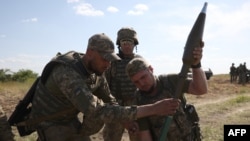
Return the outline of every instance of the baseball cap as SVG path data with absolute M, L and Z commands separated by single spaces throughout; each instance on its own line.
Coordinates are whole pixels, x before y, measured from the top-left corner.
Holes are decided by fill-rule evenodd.
M 88 49 L 92 49 L 98 51 L 103 58 L 109 61 L 121 60 L 122 59 L 118 56 L 116 54 L 114 51 L 114 44 L 110 38 L 106 35 L 103 33 L 99 33 L 101 34 L 95 34 L 89 38 L 88 43 Z
M 133 76 L 134 75 L 140 71 L 147 69 L 150 65 L 145 59 L 141 58 L 136 58 L 132 59 L 127 65 L 126 68 L 126 72 L 129 77 Z

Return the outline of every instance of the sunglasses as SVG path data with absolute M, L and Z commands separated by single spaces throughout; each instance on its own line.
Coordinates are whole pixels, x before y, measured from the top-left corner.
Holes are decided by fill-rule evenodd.
M 134 41 L 133 40 L 125 39 L 120 41 L 120 45 L 131 45 L 129 46 L 134 45 Z

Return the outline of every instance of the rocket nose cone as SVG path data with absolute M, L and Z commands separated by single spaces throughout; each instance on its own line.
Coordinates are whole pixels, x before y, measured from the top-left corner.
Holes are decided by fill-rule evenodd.
M 206 13 L 207 6 L 207 2 L 205 2 L 203 7 L 201 11 L 201 13 Z

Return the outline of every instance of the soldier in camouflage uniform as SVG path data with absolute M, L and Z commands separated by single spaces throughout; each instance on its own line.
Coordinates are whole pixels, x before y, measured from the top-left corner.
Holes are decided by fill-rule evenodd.
M 142 106 L 131 106 L 123 107 L 116 104 L 114 99 L 110 94 L 109 88 L 103 73 L 110 65 L 111 61 L 117 60 L 121 59 L 114 53 L 114 44 L 107 35 L 103 34 L 96 34 L 89 38 L 87 50 L 85 54 L 72 51 L 65 54 L 59 54 L 48 63 L 45 67 L 38 83 L 34 97 L 32 101 L 32 110 L 30 116 L 30 125 L 35 124 L 33 125 L 37 132 L 39 141 L 85 141 L 90 140 L 88 136 L 98 132 L 102 128 L 104 124 L 113 121 L 119 121 L 123 122 L 151 115 L 162 115 L 173 114 L 175 110 L 163 109 L 169 104 L 176 109 L 180 103 L 177 100 L 167 99 L 157 102 L 152 105 Z M 83 118 L 81 123 L 78 117 L 79 112 L 83 113 Z
M 239 75 L 239 79 L 238 83 L 244 85 L 246 84 L 246 75 L 247 67 L 246 69 L 246 64 L 245 61 L 243 65 L 241 62 L 238 68 Z
M 136 31 L 133 28 L 129 27 L 122 27 L 117 33 L 117 38 L 116 43 L 118 46 L 119 53 L 117 54 L 121 59 L 122 60 L 114 61 L 111 63 L 111 67 L 106 71 L 106 78 L 109 84 L 109 87 L 111 91 L 111 94 L 115 97 L 119 104 L 119 105 L 126 106 L 134 105 L 135 103 L 135 92 L 136 88 L 135 86 L 127 75 L 125 71 L 125 68 L 129 61 L 133 59 L 133 58 L 137 58 L 141 57 L 140 55 L 133 53 L 134 49 L 139 44 Z M 116 123 L 106 124 L 104 128 L 103 133 L 104 141 L 120 141 L 122 137 L 124 130 L 124 125 L 119 122 L 120 123 Z M 133 135 L 129 134 L 130 140 L 133 141 L 137 141 L 136 136 L 131 136 Z
M 126 68 L 127 73 L 138 89 L 136 93 L 138 94 L 138 105 L 143 104 L 148 104 L 153 103 L 164 98 L 169 98 L 174 97 L 174 94 L 177 89 L 178 75 L 174 74 L 154 76 L 152 66 L 148 64 L 145 60 L 140 58 L 136 58 L 129 62 Z M 197 125 L 198 119 L 198 115 L 195 117 L 194 122 L 189 119 L 185 111 L 186 102 L 184 98 L 180 96 L 181 106 L 177 110 L 176 114 L 173 116 L 173 120 L 169 128 L 166 138 L 169 141 L 200 141 L 201 139 L 199 132 L 200 129 Z M 198 47 L 194 54 L 194 57 L 197 57 L 192 69 L 193 79 L 186 79 L 182 91 L 184 93 L 188 93 L 196 95 L 199 95 L 207 93 L 207 84 L 205 74 L 200 67 L 200 61 L 202 54 L 202 50 Z M 138 134 L 140 138 L 140 141 L 158 141 L 161 133 L 161 129 L 164 124 L 166 117 L 164 116 L 150 116 L 138 120 L 139 128 L 140 132 Z
M 235 66 L 234 67 L 234 63 L 233 62 L 230 68 L 230 82 L 232 83 L 237 81 L 237 70 Z
M 14 141 L 14 135 L 10 126 L 7 120 L 7 117 L 3 109 L 2 108 L 0 104 L 0 141 Z

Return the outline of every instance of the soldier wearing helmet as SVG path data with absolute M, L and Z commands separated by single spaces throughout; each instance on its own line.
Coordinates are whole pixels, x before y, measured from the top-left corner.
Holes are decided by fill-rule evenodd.
M 134 55 L 133 51 L 135 47 L 137 52 L 137 46 L 139 43 L 137 38 L 137 34 L 135 30 L 132 28 L 128 27 L 124 27 L 120 29 L 117 34 L 117 38 L 116 43 L 118 46 L 119 53 L 117 54 L 121 57 L 124 57 L 133 58 L 133 57 L 135 54 Z M 125 45 L 130 45 L 129 47 Z
M 126 106 L 134 105 L 135 103 L 135 95 L 134 93 L 136 89 L 135 85 L 134 85 L 126 74 L 125 69 L 125 68 L 129 61 L 133 59 L 134 58 L 143 58 L 139 55 L 134 53 L 134 49 L 136 48 L 139 43 L 137 38 L 137 34 L 135 30 L 133 28 L 129 27 L 122 27 L 117 33 L 117 38 L 116 43 L 118 47 L 118 51 L 120 51 L 116 54 L 121 58 L 121 60 L 112 62 L 111 67 L 107 70 L 105 74 L 112 94 L 117 100 L 119 104 L 119 105 Z M 104 128 L 103 133 L 104 141 L 120 141 L 122 137 L 123 133 L 125 129 L 124 124 L 118 123 L 113 123 L 111 124 L 106 124 Z M 130 139 L 131 141 L 135 141 L 137 140 L 135 136 L 131 135 L 130 134 Z
M 133 28 L 125 27 L 123 28 L 122 28 L 118 31 L 117 36 L 116 44 L 119 46 L 121 46 L 120 41 L 125 39 L 129 39 L 134 41 L 134 45 L 138 45 L 139 43 L 137 38 L 137 34 L 135 30 Z

